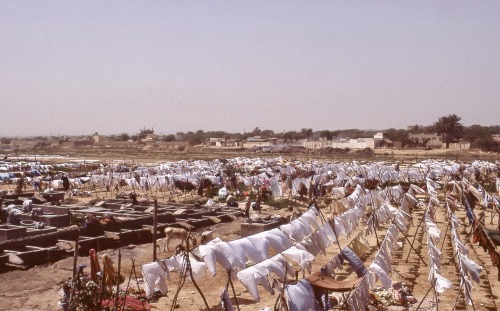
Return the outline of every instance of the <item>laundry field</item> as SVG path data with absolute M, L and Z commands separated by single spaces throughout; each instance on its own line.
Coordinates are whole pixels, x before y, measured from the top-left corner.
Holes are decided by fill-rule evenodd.
M 119 282 L 120 301 L 137 301 L 136 309 L 171 310 L 242 310 L 325 310 L 331 308 L 349 310 L 497 310 L 500 306 L 500 234 L 499 229 L 500 163 L 493 155 L 382 151 L 372 157 L 340 159 L 304 154 L 285 155 L 267 154 L 197 153 L 172 153 L 167 159 L 147 152 L 118 157 L 116 153 L 89 152 L 84 155 L 71 152 L 61 157 L 48 156 L 9 158 L 0 163 L 3 175 L 0 186 L 4 197 L 2 225 L 26 214 L 27 199 L 19 195 L 8 204 L 8 196 L 15 196 L 21 182 L 24 193 L 33 193 L 34 206 L 44 211 L 50 206 L 67 208 L 72 217 L 69 224 L 73 226 L 76 215 L 89 214 L 103 222 L 111 213 L 120 225 L 141 218 L 148 224 L 133 232 L 147 233 L 145 238 L 125 243 L 123 227 L 115 232 L 122 238 L 116 246 L 95 250 L 102 269 L 102 256 L 106 254 L 123 277 Z M 60 300 L 74 306 L 78 291 L 73 289 L 70 297 L 64 297 L 63 286 L 73 276 L 75 261 L 69 248 L 66 258 L 28 267 L 7 263 L 0 273 L 0 310 L 58 310 Z M 170 243 L 170 250 L 164 251 L 161 240 L 154 260 L 150 221 L 153 217 L 154 201 L 166 228 L 186 222 L 197 241 L 197 246 L 190 245 L 189 258 L 193 282 L 186 266 L 188 253 L 175 254 L 176 239 Z M 87 251 L 76 256 L 77 265 L 85 265 L 83 276 L 88 280 L 95 263 Z M 42 199 L 53 193 L 65 193 L 64 201 L 47 202 Z M 212 230 L 212 241 L 201 245 L 201 234 Z M 2 245 L 15 242 L 0 241 L 0 247 L 11 260 L 13 252 Z M 226 207 L 228 194 L 238 203 L 238 207 Z M 110 301 L 116 291 L 116 279 L 110 289 Z M 164 233 L 158 229 L 153 237 L 164 239 Z M 228 295 L 223 308 L 220 298 L 223 292 Z M 92 280 L 101 288 L 105 287 L 98 277 Z M 70 186 L 63 190 L 65 177 Z

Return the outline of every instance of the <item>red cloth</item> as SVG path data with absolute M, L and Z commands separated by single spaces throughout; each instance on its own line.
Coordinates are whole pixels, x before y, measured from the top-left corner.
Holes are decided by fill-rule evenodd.
M 91 278 L 95 283 L 97 280 L 97 273 L 100 272 L 101 272 L 101 270 L 97 256 L 96 252 L 94 249 L 90 249 L 89 252 L 90 262 L 91 274 Z
M 481 230 L 482 229 L 478 227 L 478 224 L 476 219 L 474 219 L 473 224 L 473 231 L 474 229 L 473 238 L 473 244 L 476 244 L 480 239 L 480 235 L 479 230 Z
M 149 310 L 152 308 L 151 307 L 148 302 L 142 301 L 136 298 L 131 296 L 127 296 L 125 302 L 125 306 L 124 310 L 135 311 L 140 311 Z M 113 308 L 115 305 L 115 301 L 116 300 L 113 299 L 109 300 L 103 300 L 102 303 L 102 308 Z M 123 305 L 124 300 L 121 296 L 119 300 L 117 305 L 120 309 Z

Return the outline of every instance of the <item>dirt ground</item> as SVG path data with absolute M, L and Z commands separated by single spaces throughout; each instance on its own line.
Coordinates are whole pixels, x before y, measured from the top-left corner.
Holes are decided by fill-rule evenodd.
M 32 268 L 26 271 L 11 271 L 0 274 L 0 310 L 59 310 L 58 304 L 62 283 L 71 277 L 74 258 L 67 258 L 58 262 Z M 424 209 L 414 209 L 412 213 L 412 222 L 406 239 L 400 232 L 399 240 L 404 246 L 399 250 L 392 253 L 393 270 L 390 276 L 393 281 L 402 281 L 409 287 L 418 302 L 410 307 L 390 306 L 388 310 L 414 310 L 423 299 L 420 309 L 432 310 L 432 292 L 423 300 L 430 287 L 428 280 L 429 266 L 429 256 L 423 226 L 418 224 L 424 215 Z M 469 257 L 484 268 L 480 282 L 472 293 L 475 310 L 498 310 L 500 306 L 500 282 L 497 278 L 497 269 L 493 266 L 489 256 L 482 248 L 467 241 L 466 244 L 470 252 Z M 439 208 L 437 214 L 437 224 L 443 233 L 448 232 L 439 244 L 443 254 L 441 274 L 450 280 L 455 287 L 439 295 L 439 310 L 450 310 L 456 302 L 456 310 L 473 310 L 472 306 L 466 306 L 461 295 L 460 279 L 456 264 L 452 259 L 453 253 L 449 230 L 447 230 L 448 221 L 443 208 Z M 140 265 L 151 262 L 153 258 L 152 244 L 126 246 L 121 248 L 122 262 L 122 275 L 127 276 L 122 286 L 126 286 L 134 258 L 136 265 L 136 273 L 140 277 Z M 199 284 L 211 310 L 219 310 L 219 296 L 227 281 L 227 275 L 219 265 L 218 274 L 214 277 L 207 275 Z M 260 310 L 265 307 L 273 309 L 277 296 L 272 296 L 259 287 L 261 301 L 257 304 L 236 278 L 234 284 L 240 310 Z M 196 288 L 187 280 L 179 293 L 176 310 L 206 310 L 204 304 Z M 220 236 L 222 240 L 228 241 L 239 238 L 241 217 L 235 221 L 212 226 L 216 236 Z M 168 294 L 151 303 L 153 310 L 170 310 L 177 287 L 179 276 L 175 273 L 171 273 L 172 279 L 168 284 L 169 290 Z M 332 245 L 327 251 L 327 256 L 318 255 L 313 265 L 314 272 L 340 252 L 338 245 Z M 361 258 L 367 267 L 373 262 L 377 249 L 377 239 L 375 235 L 367 236 L 371 249 Z M 339 273 L 339 277 L 349 279 L 355 278 L 355 274 L 347 264 Z M 263 215 L 273 214 L 290 215 L 289 211 L 277 210 L 264 206 Z M 99 252 L 99 258 L 103 254 L 108 254 L 117 266 L 118 249 Z M 466 241 L 471 226 L 466 225 L 459 229 L 462 241 Z M 385 237 L 388 225 L 377 230 L 377 235 L 380 242 Z M 78 257 L 78 263 L 89 265 L 89 257 Z M 342 248 L 351 240 L 343 237 L 338 241 Z M 457 215 L 465 225 L 465 212 L 459 210 Z M 170 257 L 174 252 L 159 253 L 159 259 Z M 489 217 L 486 217 L 488 228 L 496 228 L 489 224 Z M 409 245 L 414 239 L 414 251 Z M 131 286 L 136 287 L 135 281 L 132 277 Z M 364 230 L 366 226 L 359 226 L 357 230 Z M 328 208 L 323 208 L 323 213 L 328 213 Z M 350 237 L 356 237 L 357 232 Z
M 67 258 L 55 263 L 36 267 L 26 271 L 13 271 L 0 274 L 0 310 L 56 310 L 62 283 L 72 275 L 73 258 Z M 399 240 L 403 242 L 403 248 L 394 252 L 392 260 L 393 264 L 392 280 L 406 282 L 419 302 L 408 309 L 414 309 L 423 298 L 430 286 L 427 280 L 429 269 L 426 265 L 428 262 L 427 245 L 422 243 L 426 238 L 421 225 L 415 237 L 419 220 L 423 217 L 424 210 L 415 209 L 412 214 L 413 221 L 408 234 L 409 242 L 415 238 L 415 251 L 410 251 L 410 244 L 400 233 Z M 470 253 L 469 258 L 482 265 L 485 270 L 481 275 L 481 282 L 472 294 L 476 310 L 497 310 L 499 305 L 500 283 L 497 279 L 497 269 L 493 267 L 489 256 L 478 246 L 467 243 Z M 454 284 L 454 288 L 439 296 L 439 309 L 450 310 L 458 295 L 457 310 L 472 309 L 470 305 L 466 307 L 460 295 L 459 274 L 454 262 L 446 264 L 453 255 L 449 232 L 443 243 L 442 274 Z M 121 248 L 122 262 L 122 274 L 128 277 L 122 286 L 126 286 L 132 265 L 132 257 L 138 266 L 152 261 L 152 243 L 142 245 L 131 245 Z M 218 274 L 214 277 L 208 275 L 198 284 L 212 310 L 219 310 L 219 296 L 227 281 L 227 275 L 219 265 Z M 238 302 L 241 310 L 259 310 L 265 307 L 273 308 L 277 297 L 272 296 L 263 290 L 258 290 L 262 300 L 257 304 L 239 282 L 235 279 L 234 284 Z M 196 289 L 190 282 L 186 282 L 179 293 L 176 310 L 206 310 L 204 303 Z M 241 218 L 231 223 L 217 224 L 211 229 L 225 241 L 239 238 L 239 233 Z M 170 310 L 177 287 L 178 275 L 173 272 L 168 294 L 151 303 L 153 310 Z M 317 270 L 339 252 L 338 245 L 332 245 L 328 250 L 326 257 L 320 254 L 314 262 L 313 271 Z M 371 234 L 368 238 L 371 248 L 362 258 L 367 267 L 373 260 L 377 249 L 376 236 Z M 444 232 L 447 225 L 443 209 L 438 209 L 437 222 L 440 229 Z M 349 280 L 356 277 L 348 265 L 338 276 Z M 428 311 L 432 304 L 432 291 L 423 302 L 421 308 Z M 119 250 L 107 250 L 98 255 L 107 254 L 114 260 L 115 268 Z M 387 227 L 377 230 L 378 237 L 381 242 L 386 233 Z M 78 263 L 89 265 L 89 257 L 78 257 Z M 342 248 L 350 242 L 343 236 L 339 243 Z M 159 253 L 159 258 L 166 258 L 171 256 L 173 252 Z M 268 207 L 263 210 L 264 215 L 277 213 Z M 390 310 L 408 310 L 403 307 L 391 306 Z M 460 232 L 463 242 L 467 235 L 465 231 Z M 132 277 L 131 286 L 136 287 L 135 281 Z M 140 269 L 136 268 L 136 272 L 140 277 Z M 291 213 L 281 212 L 286 216 Z M 410 252 L 407 263 L 405 260 Z M 459 214 L 462 219 L 466 216 Z M 362 226 L 358 229 L 366 229 Z M 419 258 L 420 254 L 424 262 Z
M 113 160 L 128 163 L 143 164 L 169 160 L 173 161 L 194 159 L 201 160 L 210 160 L 220 158 L 251 157 L 263 157 L 272 158 L 280 156 L 287 159 L 298 159 L 304 161 L 312 160 L 329 161 L 340 161 L 363 160 L 375 161 L 380 160 L 395 161 L 418 161 L 429 158 L 434 158 L 469 161 L 477 159 L 494 161 L 500 159 L 500 154 L 475 150 L 461 150 L 433 149 L 429 150 L 417 149 L 409 149 L 381 148 L 373 149 L 373 155 L 362 157 L 353 150 L 346 154 L 316 154 L 315 149 L 304 149 L 307 153 L 264 153 L 232 148 L 190 147 L 180 152 L 175 148 L 154 148 L 150 146 L 120 147 L 93 146 L 85 147 L 49 150 L 41 150 L 36 154 L 32 152 L 19 153 L 0 151 L 0 155 L 12 158 L 34 157 L 38 156 L 39 161 L 42 155 L 60 155 L 67 158 L 77 158 L 84 161 L 98 160 L 107 163 Z M 61 158 L 58 162 L 64 162 L 66 158 Z

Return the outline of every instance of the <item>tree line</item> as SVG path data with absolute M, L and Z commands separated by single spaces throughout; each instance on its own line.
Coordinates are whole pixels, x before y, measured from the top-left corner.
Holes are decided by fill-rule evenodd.
M 410 133 L 416 134 L 421 133 L 437 133 L 441 135 L 447 149 L 451 143 L 464 142 L 470 143 L 472 148 L 488 151 L 500 152 L 500 143 L 494 139 L 494 135 L 500 134 L 500 125 L 486 126 L 478 125 L 464 126 L 461 122 L 462 118 L 454 114 L 440 117 L 433 125 L 424 126 L 420 125 L 409 126 L 408 129 L 399 129 L 391 128 L 383 130 L 389 140 L 401 142 L 402 147 L 424 147 L 428 141 L 411 139 Z M 176 135 L 168 135 L 163 137 L 163 141 L 171 141 L 178 140 L 187 141 L 192 145 L 198 145 L 210 138 L 241 139 L 246 139 L 249 137 L 259 136 L 263 138 L 275 138 L 283 140 L 285 142 L 293 142 L 303 139 L 308 139 L 312 140 L 321 139 L 329 140 L 347 138 L 359 138 L 374 137 L 372 136 L 381 130 L 366 130 L 354 129 L 332 130 L 319 130 L 315 131 L 311 128 L 303 128 L 299 130 L 293 131 L 274 132 L 273 130 L 263 130 L 257 127 L 253 131 L 244 133 L 231 133 L 223 131 L 207 131 L 199 130 L 195 132 L 190 131 L 186 132 L 177 132 Z
M 426 133 L 436 133 L 441 134 L 447 149 L 451 143 L 462 142 L 467 142 L 471 144 L 471 148 L 496 152 L 500 152 L 500 142 L 494 139 L 494 135 L 500 135 L 500 125 L 488 126 L 478 125 L 464 126 L 461 122 L 462 118 L 454 114 L 450 115 L 439 117 L 434 124 L 425 126 L 419 125 L 415 125 L 411 126 L 406 129 L 398 129 L 392 128 L 381 130 L 368 130 L 354 129 L 332 130 L 314 130 L 311 128 L 302 128 L 299 130 L 276 132 L 272 130 L 255 127 L 251 132 L 239 133 L 232 133 L 224 131 L 210 131 L 198 130 L 158 136 L 158 140 L 166 142 L 183 141 L 187 142 L 191 145 L 199 145 L 211 138 L 223 138 L 227 140 L 245 140 L 249 137 L 259 136 L 262 138 L 275 138 L 287 143 L 291 143 L 303 139 L 315 140 L 322 139 L 327 140 L 352 138 L 352 139 L 372 137 L 378 132 L 385 132 L 385 137 L 395 142 L 401 142 L 402 147 L 425 147 L 429 139 L 414 139 L 410 138 L 410 134 Z M 138 134 L 131 135 L 124 133 L 112 136 L 114 140 L 126 141 L 130 140 L 135 141 L 139 141 L 147 136 L 147 134 L 154 134 L 153 130 L 142 129 Z M 5 138 L 0 138 L 2 143 L 9 143 L 11 139 Z

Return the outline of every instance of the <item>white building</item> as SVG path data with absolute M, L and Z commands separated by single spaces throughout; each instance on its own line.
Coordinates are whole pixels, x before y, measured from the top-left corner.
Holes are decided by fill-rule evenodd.
M 276 144 L 276 138 L 271 138 L 265 139 L 267 138 L 262 138 L 259 136 L 256 136 L 252 137 L 248 137 L 246 141 L 243 141 L 242 147 L 246 148 L 259 147 L 266 147 L 271 146 Z
M 352 149 L 362 149 L 369 148 L 374 149 L 381 141 L 385 140 L 385 133 L 380 132 L 375 134 L 373 138 L 368 138 L 346 139 L 334 139 L 330 141 L 323 140 L 315 141 L 307 141 L 302 143 L 302 146 L 306 148 L 318 149 L 327 147 L 345 149 L 345 148 Z

